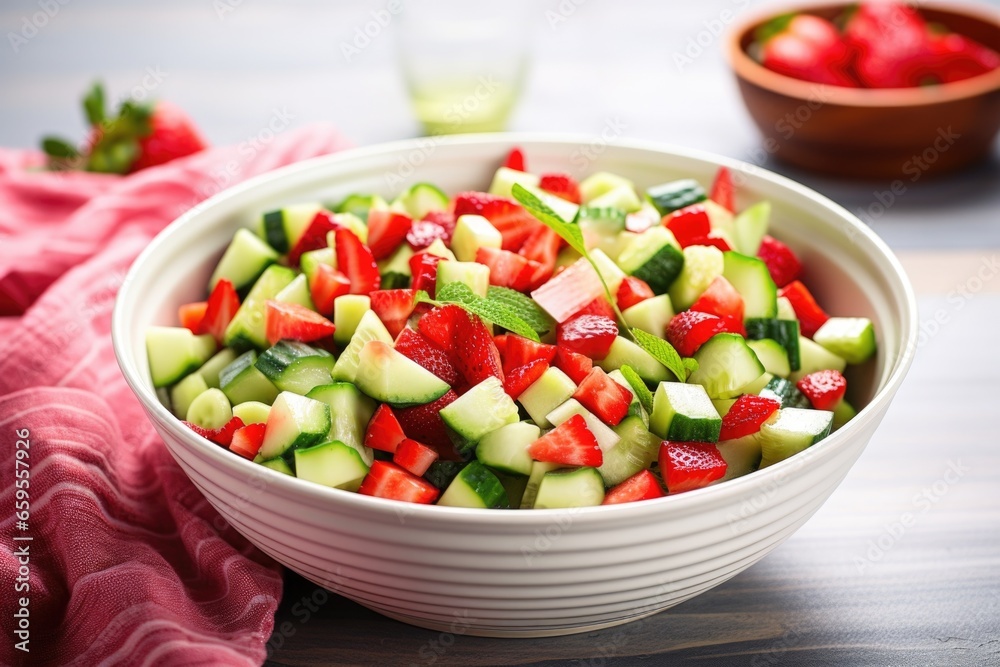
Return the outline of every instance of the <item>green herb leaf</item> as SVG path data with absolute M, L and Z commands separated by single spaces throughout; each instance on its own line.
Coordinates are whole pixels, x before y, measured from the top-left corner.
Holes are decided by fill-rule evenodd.
M 414 304 L 427 303 L 433 305 L 439 305 L 436 301 L 430 298 L 429 293 L 424 290 L 417 290 L 414 295 Z
M 686 357 L 682 359 L 688 377 L 696 371 L 697 371 L 699 367 L 699 362 L 695 359 L 690 357 Z
M 685 363 L 671 344 L 665 340 L 639 329 L 632 329 L 632 334 L 636 344 L 638 345 L 674 374 L 679 381 L 685 382 L 688 375 Z
M 42 149 L 49 157 L 60 159 L 69 159 L 78 158 L 80 155 L 77 148 L 64 139 L 49 136 L 42 139 Z
M 642 379 L 631 366 L 625 364 L 619 369 L 631 388 L 633 392 L 647 413 L 651 413 L 653 408 L 653 395 Z
M 436 301 L 443 303 L 454 303 L 462 307 L 469 312 L 512 332 L 536 342 L 540 340 L 534 329 L 523 319 L 504 303 L 477 296 L 466 284 L 459 282 L 447 284 L 438 291 Z
M 583 256 L 588 258 L 588 253 L 584 243 L 582 232 L 578 226 L 564 220 L 538 197 L 524 188 L 519 184 L 513 184 L 512 193 L 515 199 L 531 214 L 561 237 L 571 247 Z
M 489 286 L 487 297 L 490 301 L 504 305 L 525 322 L 540 336 L 552 331 L 555 327 L 555 322 L 533 299 L 515 290 L 498 286 Z
M 92 126 L 100 125 L 104 121 L 106 116 L 105 107 L 105 96 L 103 87 L 100 82 L 96 82 L 92 87 L 83 100 L 83 105 L 88 122 Z

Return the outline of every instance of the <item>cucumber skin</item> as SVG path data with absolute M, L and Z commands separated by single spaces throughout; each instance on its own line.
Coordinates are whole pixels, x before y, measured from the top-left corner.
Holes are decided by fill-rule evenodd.
M 707 196 L 703 187 L 696 181 L 692 179 L 684 179 L 647 188 L 646 196 L 656 209 L 663 216 L 685 207 L 706 200 Z
M 693 419 L 678 413 L 672 420 L 667 435 L 667 440 L 691 442 L 717 442 L 721 431 L 722 420 L 704 419 L 705 418 Z
M 748 339 L 755 340 L 770 338 L 776 341 L 784 348 L 787 353 L 790 367 L 793 372 L 799 370 L 801 363 L 799 339 L 800 333 L 799 321 L 795 320 L 785 320 L 773 318 L 747 318 L 745 324 Z
M 684 265 L 684 254 L 671 244 L 665 244 L 645 263 L 631 274 L 645 281 L 657 296 L 667 293 L 672 284 L 680 274 Z

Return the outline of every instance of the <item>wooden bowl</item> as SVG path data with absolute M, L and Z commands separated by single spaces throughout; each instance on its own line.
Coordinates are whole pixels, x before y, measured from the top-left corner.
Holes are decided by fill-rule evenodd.
M 855 89 L 818 84 L 784 76 L 765 68 L 746 53 L 757 27 L 782 12 L 772 10 L 766 15 L 757 15 L 737 25 L 731 34 L 727 53 L 747 109 L 764 136 L 764 149 L 782 161 L 827 175 L 871 179 L 899 179 L 903 181 L 947 173 L 988 157 L 1000 126 L 1000 69 L 962 81 L 929 87 L 901 89 Z M 937 22 L 1000 52 L 1000 15 L 991 10 L 940 2 L 920 3 L 920 10 L 929 22 Z M 793 10 L 829 18 L 839 15 L 847 6 L 847 2 L 803 4 Z

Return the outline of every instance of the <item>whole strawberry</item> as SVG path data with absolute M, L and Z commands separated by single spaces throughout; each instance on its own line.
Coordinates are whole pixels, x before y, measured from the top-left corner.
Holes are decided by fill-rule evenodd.
M 125 174 L 168 162 L 203 150 L 207 144 L 189 116 L 177 106 L 163 101 L 144 103 L 128 99 L 122 102 L 115 117 L 106 116 L 104 88 L 97 82 L 82 101 L 91 132 L 82 150 L 62 138 L 44 137 L 42 147 L 49 159 L 49 167 L 53 169 L 80 169 L 93 172 Z

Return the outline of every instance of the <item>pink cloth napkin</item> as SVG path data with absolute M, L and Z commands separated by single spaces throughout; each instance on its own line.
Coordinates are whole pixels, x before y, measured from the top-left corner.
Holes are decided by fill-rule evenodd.
M 175 215 L 228 185 L 292 162 L 338 150 L 347 144 L 329 127 L 312 127 L 284 133 L 252 156 L 232 148 L 215 149 L 123 178 L 80 173 L 54 174 L 25 169 L 39 160 L 33 153 L 0 151 L 0 312 L 24 312 L 22 316 L 0 318 L 0 537 L 0 612 L 5 635 L 0 645 L 0 663 L 9 664 L 80 665 L 245 665 L 262 663 L 282 587 L 280 568 L 227 525 L 182 472 L 152 428 L 120 372 L 110 344 L 110 319 L 117 287 L 134 258 Z

